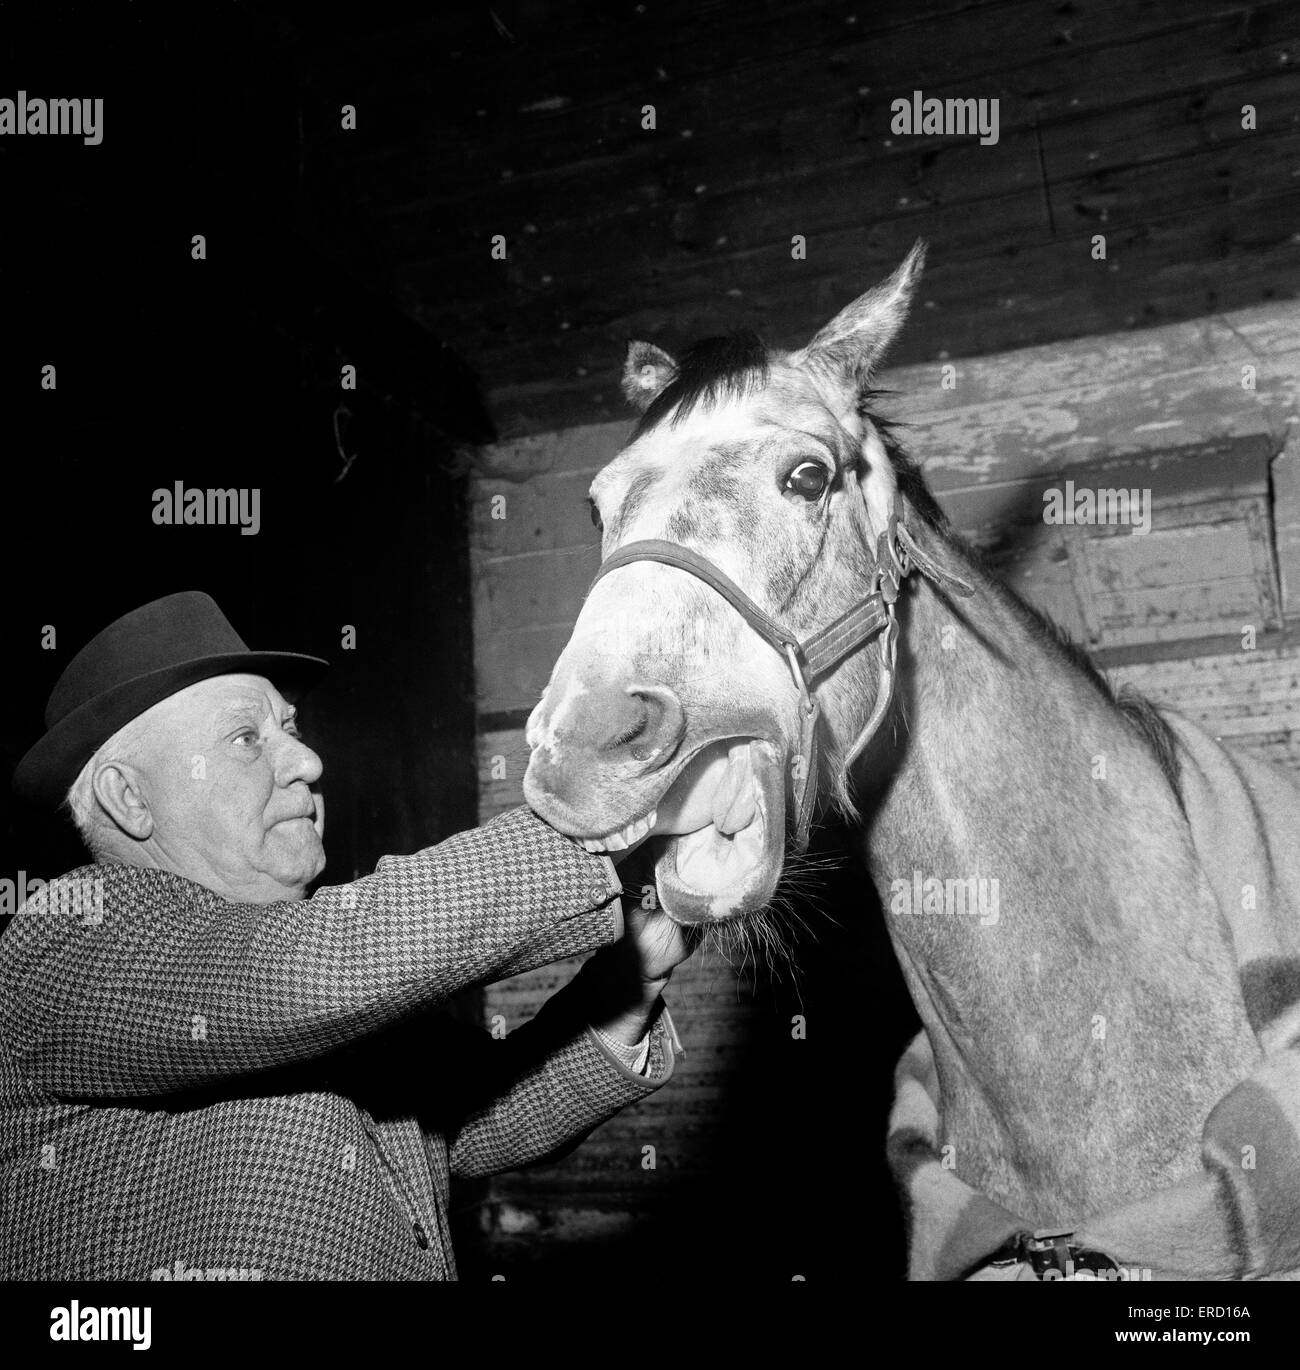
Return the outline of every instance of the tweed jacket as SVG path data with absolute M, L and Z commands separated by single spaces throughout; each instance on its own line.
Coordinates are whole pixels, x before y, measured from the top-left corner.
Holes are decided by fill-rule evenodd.
M 456 1277 L 447 1216 L 450 1175 L 482 1176 L 564 1152 L 623 1106 L 652 1092 L 673 1073 L 671 1029 L 662 1013 L 653 1026 L 647 1075 L 633 1074 L 590 1030 L 594 977 L 582 970 L 533 1020 L 501 1038 L 432 1011 L 458 991 L 608 945 L 622 935 L 622 912 L 611 868 L 521 808 L 415 855 L 383 858 L 373 874 L 298 902 L 237 904 L 174 874 L 118 865 L 84 867 L 27 902 L 0 939 L 0 1279 L 440 1279 Z

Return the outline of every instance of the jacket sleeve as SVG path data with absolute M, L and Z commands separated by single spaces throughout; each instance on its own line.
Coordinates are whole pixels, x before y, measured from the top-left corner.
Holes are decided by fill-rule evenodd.
M 234 904 L 175 876 L 107 869 L 103 916 L 96 922 L 21 911 L 0 943 L 0 1031 L 33 1086 L 66 1098 L 140 1097 L 198 1088 L 222 1079 L 307 1062 L 446 1000 L 458 991 L 595 949 L 621 937 L 622 917 L 613 867 L 548 827 L 524 808 L 414 855 L 384 858 L 372 875 L 295 903 Z
M 482 1176 L 564 1156 L 622 1108 L 649 1096 L 669 1080 L 675 1065 L 673 1040 L 666 1009 L 651 1029 L 650 1057 L 646 1076 L 636 1075 L 609 1053 L 588 1027 L 570 1035 L 545 1057 L 520 1070 L 498 1097 L 465 1117 L 449 1151 L 451 1173 L 458 1176 Z
M 535 1017 L 498 1040 L 482 1029 L 454 1023 L 459 1038 L 425 1062 L 430 1073 L 428 1094 L 437 1112 L 425 1111 L 422 1124 L 446 1138 L 451 1172 L 459 1176 L 480 1176 L 556 1158 L 575 1148 L 591 1131 L 626 1106 L 650 1095 L 669 1080 L 674 1070 L 676 1038 L 662 1000 L 650 1030 L 650 1054 L 645 1075 L 634 1073 L 600 1042 L 590 1025 L 595 1007 L 591 982 L 600 973 L 596 957 L 563 989 L 550 998 Z
M 347 1052 L 343 1090 L 378 1117 L 414 1116 L 432 1143 L 446 1148 L 452 1175 L 488 1175 L 564 1155 L 622 1108 L 652 1094 L 671 1079 L 678 1049 L 676 1034 L 662 1000 L 650 1028 L 650 1051 L 644 1076 L 629 1070 L 599 1039 L 589 1023 L 597 1014 L 592 981 L 601 974 L 596 956 L 532 1018 L 500 1039 L 477 1026 L 438 1012 L 402 1025 Z

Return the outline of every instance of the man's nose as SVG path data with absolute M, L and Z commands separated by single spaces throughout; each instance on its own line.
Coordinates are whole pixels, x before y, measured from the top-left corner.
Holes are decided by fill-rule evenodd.
M 323 773 L 323 764 L 317 753 L 299 739 L 286 735 L 282 740 L 276 759 L 276 780 L 279 785 L 286 786 L 301 780 L 308 785 L 315 783 Z

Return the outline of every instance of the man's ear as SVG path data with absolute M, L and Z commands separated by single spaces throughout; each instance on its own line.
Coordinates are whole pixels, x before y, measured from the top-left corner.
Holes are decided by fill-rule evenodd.
M 810 366 L 859 393 L 868 386 L 872 372 L 901 329 L 924 264 L 926 245 L 919 238 L 906 258 L 889 278 L 851 303 L 820 330 L 808 345 L 789 357 L 793 364 Z
M 644 412 L 658 395 L 677 375 L 677 364 L 671 356 L 653 344 L 641 341 L 629 341 L 622 378 L 622 391 L 629 403 L 640 412 Z
M 121 762 L 106 762 L 97 769 L 92 778 L 92 789 L 99 802 L 116 826 L 133 839 L 144 841 L 152 835 L 154 824 L 152 813 L 142 791 L 138 773 L 134 767 Z

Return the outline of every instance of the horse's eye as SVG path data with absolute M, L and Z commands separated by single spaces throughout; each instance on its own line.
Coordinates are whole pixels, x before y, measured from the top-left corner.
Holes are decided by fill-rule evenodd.
M 588 500 L 591 519 L 594 526 L 597 530 L 603 531 L 603 522 L 597 506 L 593 500 Z
M 792 470 L 786 479 L 785 488 L 810 502 L 819 499 L 826 489 L 830 478 L 829 473 L 822 463 L 815 461 L 804 461 Z

